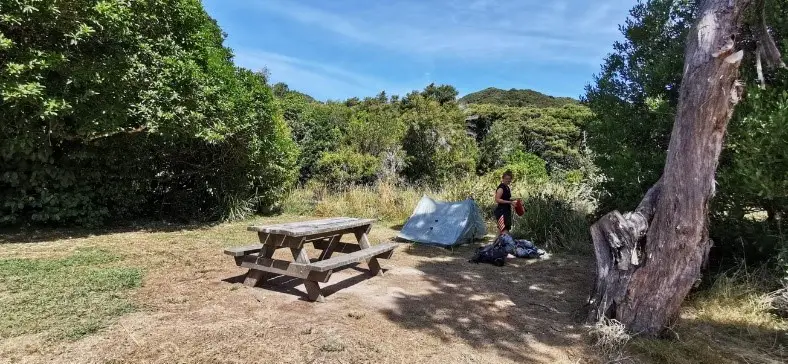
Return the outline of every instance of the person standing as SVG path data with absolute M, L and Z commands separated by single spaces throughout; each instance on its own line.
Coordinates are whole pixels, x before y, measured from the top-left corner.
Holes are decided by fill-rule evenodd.
M 494 210 L 494 214 L 501 235 L 508 235 L 512 226 L 512 207 L 518 199 L 512 199 L 511 194 L 510 185 L 513 179 L 513 174 L 509 169 L 502 174 L 501 182 L 498 186 L 495 193 L 495 199 L 496 207 Z

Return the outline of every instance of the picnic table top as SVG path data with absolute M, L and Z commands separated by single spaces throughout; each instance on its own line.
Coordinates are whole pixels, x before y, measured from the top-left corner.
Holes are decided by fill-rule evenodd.
M 333 218 L 295 222 L 270 225 L 257 225 L 249 226 L 246 230 L 270 234 L 276 234 L 297 237 L 355 228 L 370 225 L 376 221 L 372 219 L 366 219 L 342 217 L 338 218 Z

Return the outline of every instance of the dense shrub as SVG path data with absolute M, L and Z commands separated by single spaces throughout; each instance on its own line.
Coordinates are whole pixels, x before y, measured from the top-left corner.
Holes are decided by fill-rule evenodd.
M 64 222 L 95 225 L 114 217 L 157 217 L 206 219 L 232 215 L 239 211 L 260 211 L 270 208 L 293 179 L 296 153 L 264 76 L 234 67 L 230 51 L 222 46 L 223 34 L 197 0 L 161 0 L 144 2 L 64 0 L 2 2 L 0 6 L 0 56 L 4 66 L 0 73 L 0 171 L 1 224 Z
M 342 186 L 361 185 L 368 185 L 375 181 L 379 172 L 380 167 L 380 163 L 379 159 L 372 155 L 359 153 L 347 148 L 334 152 L 329 152 L 323 153 L 316 167 L 316 179 L 333 188 Z
M 437 102 L 417 95 L 411 98 L 409 109 L 404 111 L 401 117 L 407 129 L 401 145 L 406 155 L 406 165 L 403 172 L 408 181 L 415 183 L 426 183 L 434 186 L 453 180 L 466 178 L 474 173 L 478 156 L 478 149 L 472 138 L 467 135 L 464 114 L 454 105 L 441 105 Z
M 511 157 L 508 164 L 486 175 L 486 178 L 491 186 L 499 183 L 504 172 L 508 170 L 512 172 L 518 183 L 527 184 L 537 184 L 545 182 L 548 178 L 546 167 L 546 162 L 540 158 L 530 153 L 523 153 L 520 151 Z
M 575 169 L 585 164 L 588 157 L 583 153 L 584 146 L 583 130 L 593 114 L 583 105 L 568 105 L 558 108 L 526 108 L 491 105 L 470 105 L 466 112 L 475 117 L 470 126 L 475 134 L 480 146 L 481 156 L 477 170 L 484 173 L 502 166 L 509 154 L 519 151 L 535 154 L 547 162 L 548 171 L 564 169 Z
M 540 246 L 552 251 L 561 250 L 589 252 L 591 247 L 589 230 L 590 226 L 586 215 L 576 209 L 566 200 L 545 194 L 532 196 L 524 200 L 525 212 L 523 216 L 519 217 L 515 215 L 512 232 L 515 237 L 528 239 Z

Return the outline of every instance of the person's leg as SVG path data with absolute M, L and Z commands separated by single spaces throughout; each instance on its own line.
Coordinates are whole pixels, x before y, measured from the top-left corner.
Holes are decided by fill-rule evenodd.
M 512 225 L 512 211 L 510 210 L 504 212 L 505 226 L 505 230 L 507 234 L 511 231 Z

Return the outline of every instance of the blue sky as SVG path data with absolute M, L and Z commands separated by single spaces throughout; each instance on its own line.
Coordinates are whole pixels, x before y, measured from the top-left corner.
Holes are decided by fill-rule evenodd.
M 307 93 L 320 100 L 373 96 L 382 90 L 401 95 L 432 83 L 454 85 L 462 95 L 488 87 L 511 88 L 529 88 L 552 95 L 578 97 L 599 67 L 605 55 L 611 52 L 613 42 L 622 38 L 618 29 L 637 0 L 388 0 L 202 0 L 206 9 L 228 35 L 226 45 L 234 51 L 236 64 L 257 70 L 267 67 L 273 82 L 285 82 L 293 89 Z

